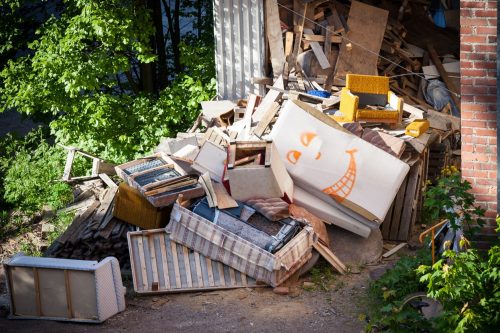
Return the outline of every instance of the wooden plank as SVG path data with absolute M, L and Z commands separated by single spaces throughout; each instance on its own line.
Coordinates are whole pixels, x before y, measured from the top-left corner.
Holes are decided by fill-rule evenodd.
M 69 240 L 75 235 L 77 235 L 78 231 L 83 223 L 93 214 L 100 204 L 99 200 L 94 200 L 94 202 L 90 205 L 88 207 L 82 215 L 76 217 L 71 224 L 61 236 L 56 240 L 61 243 L 65 243 Z
M 394 200 L 382 224 L 382 233 L 383 239 L 390 239 L 390 229 L 392 221 L 393 221 L 392 218 L 394 211 Z
M 404 180 L 396 196 L 396 199 L 394 205 L 394 210 L 393 221 L 391 225 L 390 235 L 390 239 L 392 240 L 396 240 L 398 236 L 399 226 L 401 222 L 401 216 L 404 202 L 404 198 L 406 189 L 406 187 L 408 180 L 408 175 Z
M 238 207 L 238 203 L 228 194 L 224 186 L 220 183 L 212 183 L 212 185 L 214 189 L 215 195 L 217 198 L 217 206 L 219 209 L 223 209 L 232 208 Z
M 202 268 L 201 269 L 200 255 L 198 252 L 194 252 L 195 264 L 196 271 L 197 277 L 198 287 L 202 287 L 203 285 Z
M 231 268 L 229 268 L 229 272 L 230 278 L 229 285 L 236 285 L 237 283 L 236 279 L 235 270 Z
M 353 1 L 349 13 L 347 39 L 341 44 L 339 56 L 335 70 L 335 82 L 339 84 L 345 84 L 345 77 L 347 73 L 351 73 L 371 75 L 377 75 L 377 61 L 385 31 L 388 17 L 388 11 L 364 4 L 358 1 Z
M 40 285 L 40 281 L 39 277 L 38 268 L 33 268 L 33 274 L 35 291 L 36 299 L 36 303 L 37 315 L 39 316 L 43 316 L 43 312 L 41 300 Z
M 250 94 L 245 112 L 244 119 L 244 124 L 243 138 L 244 140 L 249 139 L 252 123 L 252 115 L 258 101 L 258 96 L 253 94 Z
M 253 134 L 259 137 L 261 137 L 273 119 L 280 108 L 280 104 L 276 102 L 273 102 L 265 112 L 261 119 L 255 128 Z
M 318 42 L 314 41 L 310 41 L 310 45 L 322 69 L 326 69 L 331 67 L 331 66 L 326 56 Z M 313 29 L 305 28 L 302 30 L 309 35 L 314 35 L 314 32 L 311 30 Z
M 341 274 L 344 275 L 347 269 L 345 265 L 333 254 L 329 248 L 320 242 L 315 242 L 313 246 L 327 262 Z
M 290 78 L 289 74 L 288 61 L 292 53 L 293 49 L 293 41 L 294 39 L 293 32 L 286 32 L 285 37 L 285 61 L 283 73 L 283 77 L 288 81 Z
M 305 20 L 308 5 L 303 3 L 303 10 L 299 12 L 300 14 L 297 25 L 295 27 L 295 38 L 294 43 L 293 50 L 288 60 L 288 70 L 291 71 L 291 69 L 296 67 L 297 58 L 299 51 Z M 285 79 L 289 78 L 288 77 L 289 72 L 284 72 Z
M 313 42 L 323 42 L 326 44 L 330 44 L 335 43 L 333 44 L 338 44 L 342 43 L 342 37 L 335 35 L 333 35 L 333 27 L 329 26 L 327 30 L 327 36 L 320 35 L 310 34 L 306 32 L 306 29 L 304 29 L 303 39 L 306 41 Z M 325 54 L 327 54 L 327 52 L 325 49 Z
M 393 248 L 382 255 L 383 258 L 387 258 L 391 256 L 401 249 L 407 245 L 407 243 L 401 243 Z
M 192 281 L 192 277 L 190 265 L 189 251 L 187 247 L 183 246 L 182 246 L 184 261 L 184 263 L 186 275 L 187 284 L 188 288 L 192 288 L 193 286 Z
M 66 293 L 66 297 L 68 313 L 68 318 L 74 318 L 74 313 L 72 303 L 71 293 L 70 276 L 70 271 L 68 270 L 64 270 L 65 288 Z
M 75 155 L 75 148 L 70 148 L 70 149 L 68 152 L 68 153 L 64 170 L 62 180 L 66 181 L 70 179 L 71 173 L 71 171 Z
M 428 43 L 427 48 L 428 52 L 431 59 L 434 64 L 446 86 L 452 93 L 450 93 L 451 97 L 455 104 L 460 111 L 460 99 L 454 94 L 460 92 L 455 85 L 448 75 L 448 74 L 442 64 L 436 51 L 432 45 Z
M 214 286 L 214 278 L 213 273 L 212 262 L 209 258 L 205 258 L 207 267 L 209 281 L 209 285 L 212 286 Z
M 166 253 L 166 246 L 164 234 L 160 234 L 159 240 L 160 242 L 161 259 L 163 268 L 163 274 L 165 283 L 164 284 L 166 289 L 171 287 L 170 284 L 168 272 L 168 261 Z
M 218 262 L 216 264 L 218 270 L 219 276 L 219 284 L 222 285 L 226 285 L 226 283 L 224 273 L 224 267 L 222 263 Z
M 151 263 L 152 275 L 152 287 L 153 291 L 154 289 L 155 284 L 157 289 L 158 288 L 159 280 L 157 263 L 156 252 L 154 242 L 154 237 L 147 237 L 147 242 L 148 240 L 150 258 L 148 259 Z
M 270 51 L 270 55 L 274 76 L 278 76 L 282 74 L 284 68 L 285 58 L 282 35 L 280 20 L 279 16 L 278 5 L 277 0 L 265 0 L 266 12 L 266 27 L 268 43 Z
M 143 238 L 139 237 L 137 241 L 139 257 L 140 264 L 140 268 L 142 280 L 142 289 L 144 290 L 148 289 L 148 283 L 146 266 L 144 252 L 143 242 Z
M 174 274 L 177 288 L 181 288 L 182 287 L 180 275 L 179 262 L 177 254 L 177 244 L 174 242 L 170 242 L 170 245 L 172 253 L 174 270 Z
M 282 94 L 278 89 L 284 89 L 284 83 L 283 76 L 279 76 L 274 83 L 272 87 L 277 89 L 270 89 L 257 108 L 252 116 L 252 121 L 257 122 L 261 121 L 269 107 L 274 103 L 278 101 Z M 247 140 L 247 138 L 243 138 L 243 140 Z
M 414 202 L 417 195 L 418 187 L 420 184 L 418 183 L 419 177 L 419 173 L 421 166 L 421 162 L 419 161 L 411 167 L 408 177 L 408 183 L 405 195 L 404 205 L 403 214 L 402 212 L 401 222 L 398 233 L 398 240 L 408 240 L 412 219 L 412 215 L 414 211 L 415 206 Z

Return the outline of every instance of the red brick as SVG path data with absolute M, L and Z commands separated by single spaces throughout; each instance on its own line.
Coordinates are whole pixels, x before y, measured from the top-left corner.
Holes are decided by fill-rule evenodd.
M 487 171 L 471 170 L 462 170 L 462 174 L 464 177 L 481 178 L 486 178 L 488 177 L 488 173 Z M 463 153 L 462 156 L 464 155 Z M 478 154 L 473 154 L 476 155 Z M 469 152 L 468 154 L 470 154 Z
M 492 86 L 496 88 L 496 79 L 488 78 L 478 78 L 474 79 L 474 84 L 477 86 Z
M 496 9 L 497 7 L 497 2 L 496 0 L 494 1 L 488 1 L 487 4 L 487 8 L 492 8 Z
M 495 137 L 491 137 L 489 138 L 488 139 L 488 144 L 493 145 L 495 145 L 496 147 L 497 143 L 497 138 Z
M 487 43 L 494 44 L 492 43 L 496 43 L 497 39 L 497 37 L 495 36 L 487 36 Z
M 461 75 L 464 76 L 468 76 L 475 77 L 473 76 L 480 77 L 484 77 L 486 74 L 486 70 L 478 69 L 462 69 L 461 71 Z
M 465 17 L 461 17 L 461 26 L 490 26 L 489 21 L 488 19 L 484 18 L 477 18 Z
M 474 115 L 474 119 L 489 120 L 496 120 L 496 114 L 491 112 L 475 112 Z M 462 113 L 463 115 L 463 110 Z
M 488 142 L 488 138 L 484 137 L 474 136 L 469 139 L 466 140 L 466 142 L 469 142 L 477 144 L 487 144 Z M 464 137 L 463 140 L 465 141 Z
M 463 120 L 462 123 L 462 125 L 466 127 L 481 128 L 485 128 L 487 127 L 487 123 L 486 121 L 476 120 Z
M 492 120 L 488 121 L 487 122 L 487 128 L 492 128 L 496 129 L 497 128 L 497 124 L 495 119 L 494 121 Z
M 480 103 L 496 103 L 496 96 L 486 95 L 480 95 L 476 94 L 474 97 L 474 101 Z
M 478 185 L 495 186 L 496 186 L 496 178 L 495 180 L 491 179 L 475 179 L 475 183 Z M 480 193 L 475 191 L 474 191 L 476 193 Z
M 463 8 L 485 8 L 485 2 L 483 1 L 476 2 L 470 1 L 462 1 L 464 0 L 460 1 L 460 7 Z
M 496 136 L 496 130 L 490 129 L 476 129 L 474 133 L 480 136 Z
M 496 27 L 477 27 L 476 30 L 476 34 L 479 35 L 489 35 L 493 34 L 496 35 Z
M 466 161 L 470 161 L 487 162 L 491 159 L 490 158 L 489 154 L 480 153 L 476 153 L 462 152 L 462 158 Z M 477 175 L 475 176 L 478 177 L 488 177 L 487 172 L 481 172 L 481 176 Z
M 476 17 L 489 17 L 496 18 L 496 10 L 474 10 L 474 13 Z
M 461 51 L 470 52 L 472 51 L 472 45 L 461 45 L 460 48 Z
M 474 45 L 474 51 L 477 52 L 496 52 L 496 45 Z
M 464 43 L 487 43 L 487 36 L 476 35 L 468 36 L 462 35 L 460 39 L 461 42 Z
M 478 104 L 474 104 L 462 103 L 462 110 L 467 111 L 475 111 L 486 112 L 487 108 L 485 105 Z
M 476 200 L 480 202 L 491 202 L 496 201 L 496 196 L 494 195 L 475 195 Z

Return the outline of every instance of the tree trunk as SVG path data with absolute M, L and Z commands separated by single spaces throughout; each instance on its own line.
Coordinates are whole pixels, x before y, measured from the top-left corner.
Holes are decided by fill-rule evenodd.
M 163 18 L 161 4 L 160 0 L 148 0 L 148 6 L 152 11 L 152 17 L 155 29 L 154 48 L 158 57 L 158 69 L 157 78 L 155 84 L 157 90 L 162 90 L 167 86 L 168 80 L 167 58 L 166 53 L 166 49 L 164 40 L 163 25 Z

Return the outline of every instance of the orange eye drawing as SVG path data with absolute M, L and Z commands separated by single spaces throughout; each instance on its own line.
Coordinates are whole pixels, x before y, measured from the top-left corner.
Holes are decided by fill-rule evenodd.
M 313 139 L 317 136 L 317 134 L 312 132 L 305 132 L 301 134 L 300 139 L 301 143 L 306 147 L 309 146 L 309 145 Z
M 302 154 L 300 151 L 292 150 L 288 152 L 286 156 L 287 160 L 292 164 L 296 164 L 300 158 Z

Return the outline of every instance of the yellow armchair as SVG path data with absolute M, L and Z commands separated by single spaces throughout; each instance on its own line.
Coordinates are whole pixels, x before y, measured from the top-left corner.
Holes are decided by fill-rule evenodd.
M 352 122 L 357 121 L 386 123 L 396 125 L 402 123 L 403 105 L 403 100 L 395 95 L 389 88 L 389 78 L 382 76 L 359 75 L 347 74 L 346 81 L 346 87 L 341 90 L 341 97 L 339 113 L 331 117 L 340 122 Z M 375 109 L 367 108 L 367 106 L 371 106 L 384 107 L 381 109 Z

